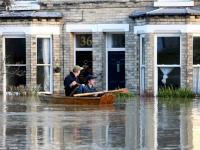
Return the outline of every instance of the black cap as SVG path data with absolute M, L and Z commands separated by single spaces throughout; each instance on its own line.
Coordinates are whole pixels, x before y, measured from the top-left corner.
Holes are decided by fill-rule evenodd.
M 88 75 L 87 78 L 87 80 L 95 79 L 98 78 L 94 75 Z

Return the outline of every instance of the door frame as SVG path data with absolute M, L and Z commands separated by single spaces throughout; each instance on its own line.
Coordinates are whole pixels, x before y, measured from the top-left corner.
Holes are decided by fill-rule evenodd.
M 122 33 L 126 34 L 123 32 L 107 32 L 106 35 L 106 90 L 108 90 L 108 52 L 119 52 L 124 51 L 125 53 L 125 47 L 123 48 L 109 48 L 109 44 L 111 41 L 112 40 L 111 35 L 114 34 L 124 34 Z M 126 59 L 125 62 L 126 64 Z M 125 42 L 126 44 L 126 41 Z
M 6 74 L 7 74 L 6 69 L 6 51 L 5 53 L 6 49 L 6 46 L 5 39 L 10 38 L 24 38 L 25 40 L 25 46 L 26 44 L 26 38 L 25 34 L 20 34 L 22 33 L 18 34 L 8 34 L 10 33 L 3 35 L 2 45 L 3 47 L 2 46 L 3 50 L 2 55 L 3 65 L 2 69 L 4 70 L 2 70 L 3 74 L 3 93 L 7 94 L 5 93 L 7 93 L 6 86 L 7 88 L 7 84 L 6 79 L 7 81 Z M 19 65 L 16 66 L 22 66 L 27 67 L 27 61 L 26 59 L 26 63 L 22 65 L 17 64 Z M 25 51 L 26 53 L 26 48 Z

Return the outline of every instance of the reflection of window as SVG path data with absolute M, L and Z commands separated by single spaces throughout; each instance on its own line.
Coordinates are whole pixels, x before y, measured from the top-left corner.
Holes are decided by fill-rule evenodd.
M 123 33 L 110 33 L 109 35 L 108 33 L 107 39 L 108 37 L 107 42 L 108 42 L 107 47 L 110 48 L 125 48 L 125 34 Z
M 157 42 L 157 63 L 160 64 L 180 64 L 180 37 L 158 37 Z
M 50 83 L 51 71 L 51 53 L 50 38 L 38 38 L 37 41 L 37 84 L 40 85 L 41 89 L 41 91 L 49 92 L 51 87 Z
M 76 47 L 79 48 L 92 48 L 92 34 L 77 34 L 76 37 Z
M 200 37 L 194 37 L 193 40 L 193 63 L 194 65 L 199 64 L 200 64 Z

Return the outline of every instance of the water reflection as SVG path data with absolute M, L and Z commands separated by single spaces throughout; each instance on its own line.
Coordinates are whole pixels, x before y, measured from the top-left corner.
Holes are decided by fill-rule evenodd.
M 6 98 L 1 100 L 0 103 L 0 149 L 28 149 L 35 150 L 39 149 L 72 150 L 123 150 L 148 149 L 146 150 L 163 149 L 199 149 L 200 143 L 200 101 L 197 99 L 189 102 L 180 100 L 180 101 L 173 100 L 169 101 L 158 99 L 135 99 L 126 103 L 103 107 L 95 106 L 72 106 L 54 105 L 41 103 L 37 98 Z

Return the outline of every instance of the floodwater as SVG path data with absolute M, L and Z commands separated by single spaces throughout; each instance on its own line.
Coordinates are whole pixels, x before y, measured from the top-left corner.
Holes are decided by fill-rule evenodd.
M 106 106 L 102 107 L 98 106 L 72 106 L 60 105 L 41 103 L 38 99 L 33 97 L 31 98 L 26 97 L 22 98 L 18 97 L 1 97 L 0 106 L 0 150 L 8 149 L 13 150 L 140 150 L 171 149 L 176 150 L 180 149 L 189 150 L 198 150 L 200 146 L 200 100 L 196 99 L 191 101 L 185 100 L 165 100 L 153 98 L 152 99 L 134 98 L 125 102 L 118 103 L 112 106 Z

